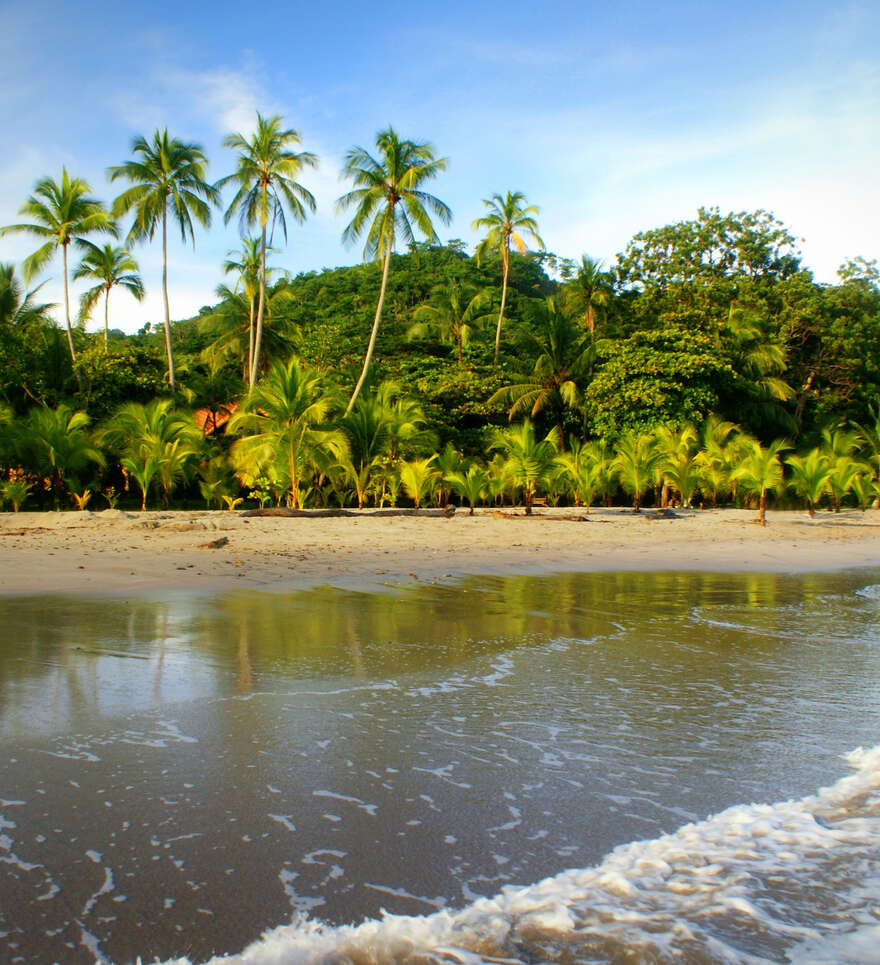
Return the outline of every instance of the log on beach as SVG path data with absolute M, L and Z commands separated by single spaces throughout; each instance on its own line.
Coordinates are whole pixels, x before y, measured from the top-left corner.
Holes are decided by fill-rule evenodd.
M 526 520 L 524 519 L 547 521 L 563 521 L 586 522 L 590 521 L 589 517 L 581 514 L 550 515 L 517 513 L 504 512 L 499 510 L 492 511 L 492 518 Z
M 240 516 L 245 518 L 252 517 L 318 518 L 335 518 L 339 517 L 354 518 L 395 517 L 428 517 L 451 518 L 456 512 L 454 505 L 441 509 L 382 509 L 365 511 L 340 509 L 327 509 L 299 510 L 280 507 L 273 507 L 243 511 Z

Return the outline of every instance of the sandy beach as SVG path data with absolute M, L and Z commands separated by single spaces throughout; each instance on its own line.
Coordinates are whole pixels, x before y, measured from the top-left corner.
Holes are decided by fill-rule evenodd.
M 573 511 L 545 509 L 532 518 L 499 518 L 484 510 L 471 517 L 460 511 L 451 518 L 393 516 L 378 517 L 367 510 L 356 518 L 255 518 L 229 512 L 186 511 L 131 513 L 121 511 L 0 514 L 0 595 L 20 595 L 50 593 L 119 594 L 252 588 L 283 591 L 324 584 L 364 589 L 472 575 L 604 570 L 675 569 L 796 572 L 829 570 L 852 566 L 880 565 L 880 510 L 819 513 L 813 521 L 803 512 L 770 512 L 766 529 L 756 525 L 756 512 L 730 509 L 679 512 L 675 518 L 659 518 L 652 510 L 636 516 L 625 508 L 592 509 L 584 521 L 547 519 Z

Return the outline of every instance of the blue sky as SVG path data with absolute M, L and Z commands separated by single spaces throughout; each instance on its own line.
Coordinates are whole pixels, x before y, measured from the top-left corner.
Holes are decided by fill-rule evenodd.
M 520 190 L 541 209 L 540 227 L 549 250 L 571 258 L 587 253 L 611 262 L 635 232 L 693 216 L 699 205 L 718 205 L 724 210 L 770 209 L 803 241 L 804 261 L 820 281 L 834 282 L 836 268 L 848 256 L 878 257 L 880 142 L 880 3 L 746 0 L 723 9 L 703 2 L 495 2 L 369 5 L 359 2 L 233 4 L 190 2 L 144 4 L 33 2 L 0 2 L 0 103 L 6 120 L 0 138 L 0 225 L 18 221 L 17 209 L 40 176 L 58 177 L 62 166 L 90 181 L 95 196 L 112 199 L 104 169 L 127 158 L 132 136 L 168 126 L 173 136 L 202 144 L 211 161 L 211 179 L 231 172 L 234 158 L 219 143 L 228 131 L 248 132 L 256 112 L 281 114 L 322 164 L 301 178 L 318 198 L 318 213 L 302 227 L 294 226 L 276 262 L 293 272 L 358 262 L 361 250 L 343 248 L 333 202 L 347 187 L 337 178 L 344 152 L 355 143 L 370 148 L 376 132 L 390 123 L 405 137 L 431 141 L 450 164 L 432 190 L 453 208 L 454 222 L 440 237 L 476 241 L 470 225 L 490 193 Z M 237 245 L 236 222 L 225 228 L 218 212 L 212 231 L 197 237 L 196 249 L 175 246 L 170 271 L 171 314 L 181 318 L 212 301 L 224 255 Z M 131 331 L 160 317 L 158 249 L 148 245 L 135 248 L 149 295 L 140 307 L 122 292 L 111 301 L 112 323 Z M 18 261 L 34 247 L 27 237 L 0 239 L 0 260 Z M 60 300 L 59 266 L 54 265 L 42 294 Z

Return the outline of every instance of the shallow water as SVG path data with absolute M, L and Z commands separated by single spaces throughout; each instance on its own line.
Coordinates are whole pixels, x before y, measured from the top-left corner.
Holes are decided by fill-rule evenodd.
M 880 753 L 869 750 L 880 742 L 880 571 L 863 570 L 834 575 L 591 574 L 483 579 L 370 594 L 324 589 L 287 596 L 251 593 L 128 600 L 49 598 L 0 601 L 0 961 L 146 961 L 237 952 L 277 925 L 242 961 L 462 960 L 474 953 L 523 961 L 875 961 L 880 941 Z M 844 762 L 840 756 L 861 745 L 867 751 Z

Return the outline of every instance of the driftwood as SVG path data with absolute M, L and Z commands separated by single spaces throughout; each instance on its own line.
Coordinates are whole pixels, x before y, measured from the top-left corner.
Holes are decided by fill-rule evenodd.
M 547 521 L 564 521 L 589 522 L 590 520 L 588 516 L 577 514 L 553 515 L 513 513 L 496 510 L 492 512 L 492 518 L 515 519 L 529 519 Z
M 443 509 L 382 509 L 366 511 L 341 509 L 328 509 L 298 510 L 281 507 L 273 507 L 243 511 L 239 515 L 244 518 L 253 517 L 327 518 L 347 517 L 352 518 L 395 517 L 430 517 L 449 518 L 453 516 L 456 510 L 454 506 L 449 506 Z
M 198 548 L 203 549 L 216 549 L 225 546 L 229 543 L 229 537 L 220 537 L 220 538 L 204 543 L 198 545 Z

